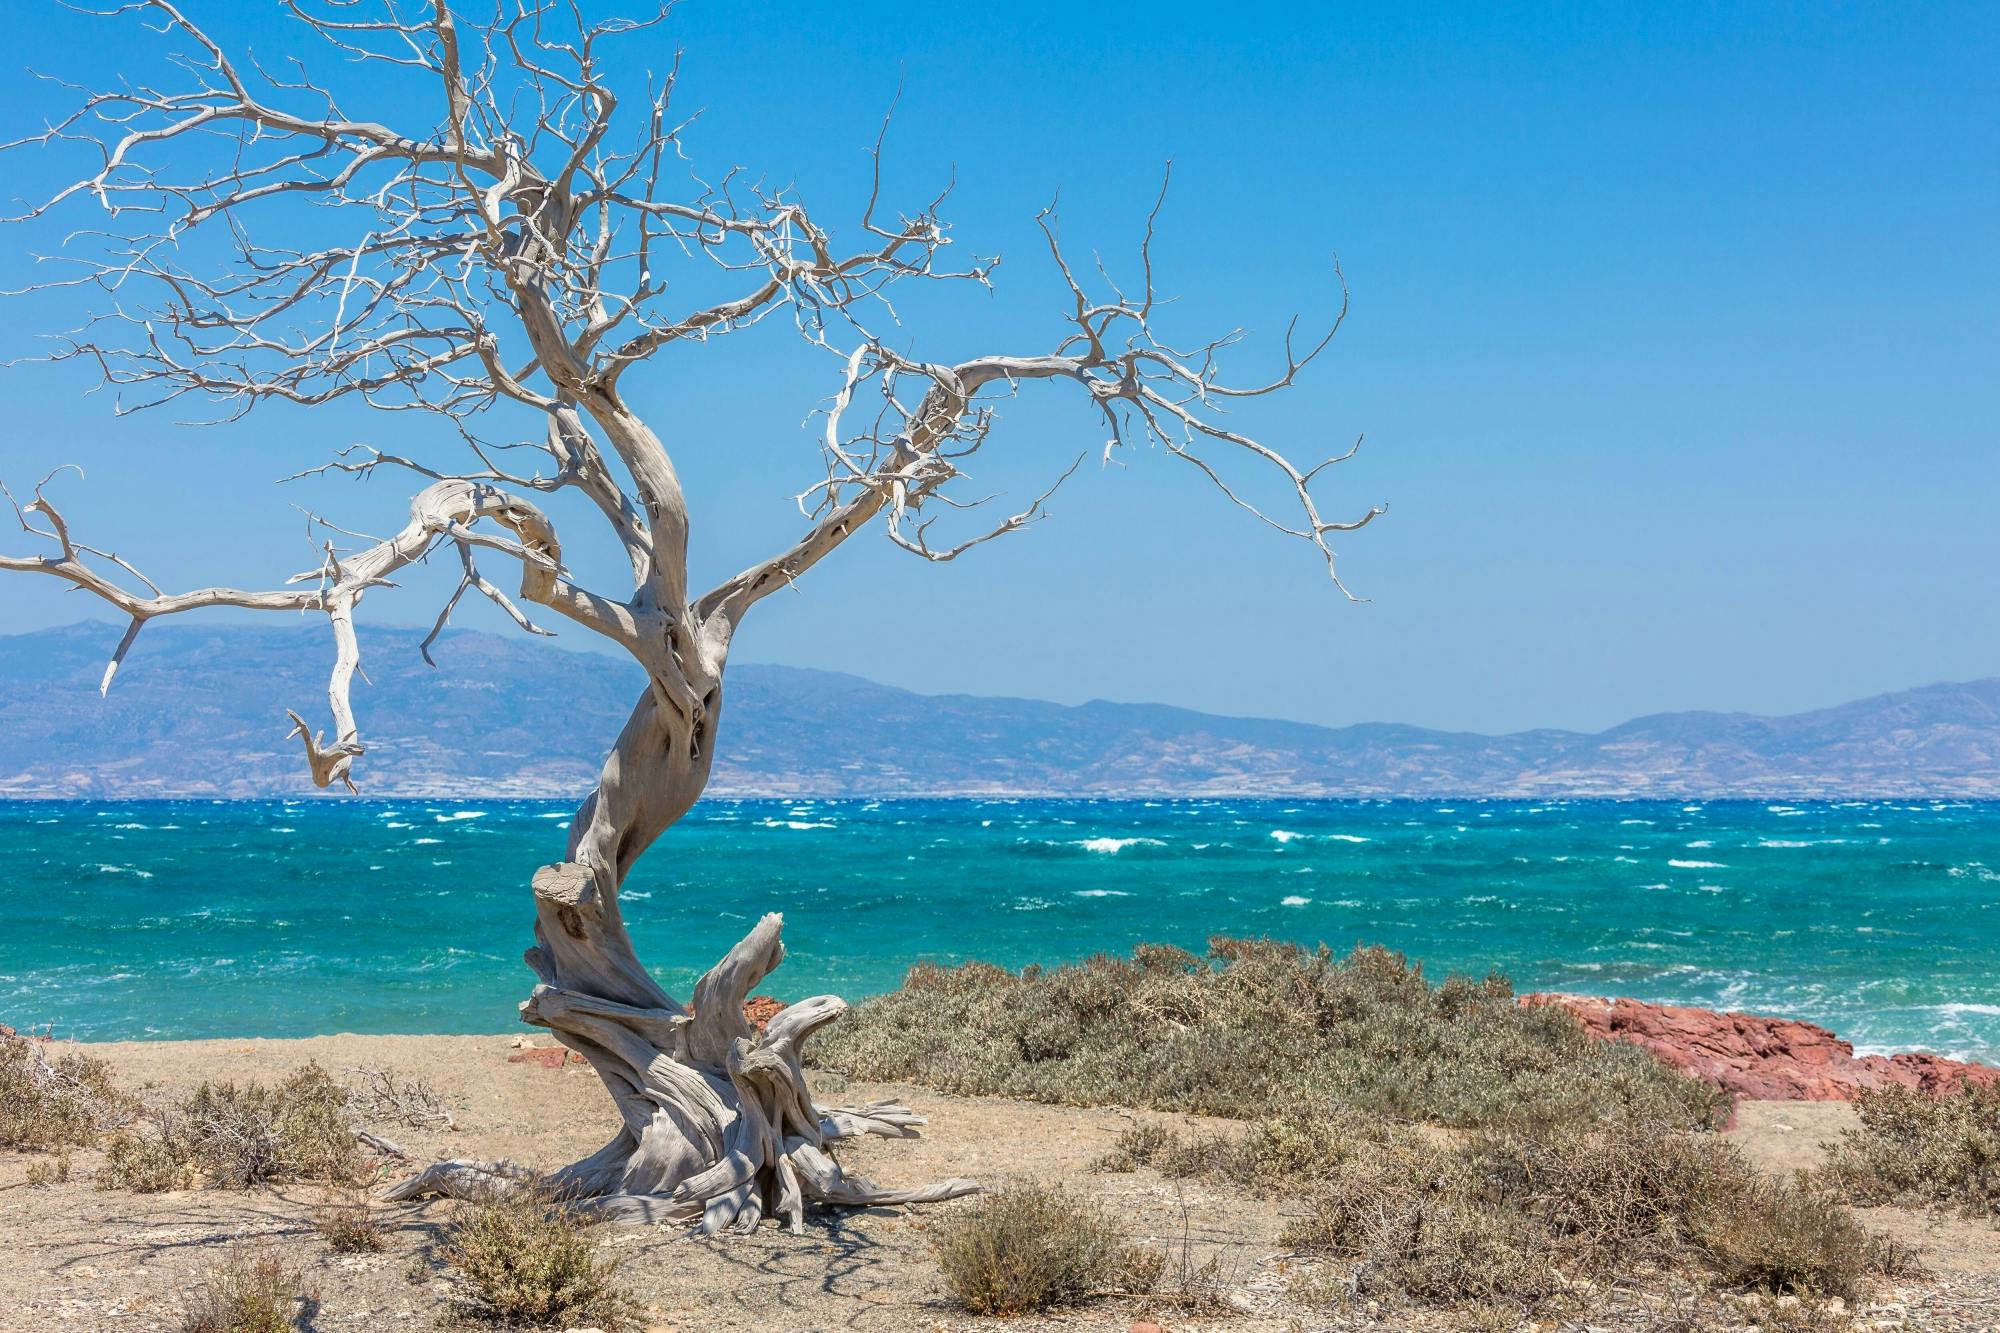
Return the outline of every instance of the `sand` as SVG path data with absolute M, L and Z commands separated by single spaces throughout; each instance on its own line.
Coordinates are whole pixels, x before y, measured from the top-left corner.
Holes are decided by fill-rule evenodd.
M 1125 1329 L 1142 1314 L 1170 1330 L 1229 1329 L 1249 1333 L 1330 1326 L 1293 1303 L 1287 1291 L 1288 1258 L 1276 1242 L 1285 1207 L 1223 1188 L 1168 1181 L 1149 1171 L 1105 1175 L 1091 1166 L 1133 1120 L 1187 1118 L 948 1096 L 924 1089 L 858 1084 L 821 1090 L 829 1101 L 899 1096 L 932 1118 L 921 1140 L 867 1140 L 842 1153 L 851 1166 L 887 1184 L 964 1174 L 992 1182 L 1020 1175 L 1067 1178 L 1105 1200 L 1135 1238 L 1199 1265 L 1215 1259 L 1235 1311 L 1194 1316 L 1111 1300 L 1062 1316 L 997 1325 L 947 1307 L 923 1238 L 929 1219 L 958 1203 L 815 1218 L 802 1239 L 768 1228 L 753 1236 L 703 1241 L 671 1228 L 606 1227 L 602 1233 L 660 1330 L 772 1330 Z M 447 1305 L 445 1281 L 411 1279 L 411 1258 L 426 1246 L 450 1205 L 383 1206 L 392 1241 L 383 1255 L 336 1256 L 312 1232 L 308 1218 L 322 1191 L 306 1186 L 143 1195 L 95 1189 L 89 1180 L 103 1155 L 78 1152 L 70 1181 L 42 1190 L 24 1185 L 30 1157 L 0 1153 L 0 1231 L 8 1256 L 0 1271 L 0 1330 L 172 1330 L 181 1292 L 201 1267 L 237 1239 L 275 1246 L 307 1269 L 321 1294 L 309 1326 L 320 1331 L 431 1328 Z M 458 1131 L 381 1127 L 415 1154 L 512 1158 L 552 1166 L 596 1148 L 613 1129 L 608 1100 L 588 1068 L 510 1064 L 513 1037 L 333 1037 L 298 1039 L 102 1044 L 89 1049 L 113 1062 L 122 1083 L 163 1099 L 209 1078 L 274 1078 L 311 1059 L 335 1074 L 368 1065 L 424 1078 L 454 1100 Z M 1879 1208 L 1867 1220 L 1921 1249 L 1937 1277 L 1875 1295 L 1881 1328 L 2000 1328 L 2000 1233 L 1990 1227 Z M 1853 1114 L 1838 1104 L 1745 1103 L 1730 1134 L 1761 1164 L 1779 1172 L 1810 1165 Z M 1401 1315 L 1371 1325 L 1391 1330 L 1419 1326 Z

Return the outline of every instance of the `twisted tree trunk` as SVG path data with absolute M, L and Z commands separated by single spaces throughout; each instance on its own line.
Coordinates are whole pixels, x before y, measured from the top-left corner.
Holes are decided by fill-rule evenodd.
M 976 1183 L 955 1179 L 909 1190 L 886 1189 L 845 1173 L 825 1149 L 829 1142 L 866 1134 L 913 1138 L 924 1119 L 893 1101 L 841 1109 L 814 1106 L 803 1076 L 800 1048 L 805 1038 L 846 1011 L 837 996 L 818 996 L 790 1005 L 756 1035 L 742 1012 L 745 998 L 782 961 L 781 916 L 769 913 L 697 983 L 690 1006 L 682 1006 L 660 987 L 637 958 L 618 907 L 618 889 L 641 853 L 693 805 L 708 781 L 720 687 L 711 688 L 690 722 L 653 687 L 639 698 L 597 782 L 572 821 L 567 858 L 535 873 L 536 943 L 524 956 L 540 980 L 520 1009 L 523 1021 L 548 1028 L 597 1071 L 616 1106 L 622 1125 L 602 1149 L 554 1174 L 553 1185 L 583 1207 L 635 1221 L 700 1221 L 701 1231 L 752 1230 L 768 1215 L 801 1231 L 806 1200 L 846 1206 L 940 1200 L 975 1191 Z M 390 1191 L 390 1199 L 436 1194 L 464 1197 L 507 1186 L 526 1174 L 508 1163 L 440 1162 Z
M 537 984 L 521 1011 L 591 1063 L 615 1099 L 622 1128 L 600 1151 L 558 1173 L 561 1187 L 621 1214 L 748 1227 L 772 1213 L 800 1226 L 805 1198 L 852 1204 L 942 1198 L 974 1188 L 963 1180 L 896 1192 L 844 1177 L 823 1146 L 861 1132 L 906 1136 L 920 1120 L 896 1104 L 828 1111 L 812 1105 L 800 1071 L 800 1042 L 845 1008 L 832 996 L 794 1004 L 755 1036 L 741 1014 L 742 999 L 782 958 L 779 918 L 769 915 L 700 981 L 688 1009 L 663 992 L 636 957 L 618 910 L 618 890 L 642 851 L 691 807 L 707 783 L 729 639 L 753 604 L 798 580 L 873 521 L 903 551 L 940 563 L 1039 519 L 1054 487 L 987 529 L 933 545 L 937 518 L 986 503 L 963 495 L 965 461 L 986 445 L 996 419 L 985 393 L 1040 382 L 1076 386 L 1108 430 L 1104 458 L 1142 437 L 1193 467 L 1237 507 L 1317 550 L 1337 588 L 1332 535 L 1361 529 L 1384 509 L 1328 520 L 1313 483 L 1354 448 L 1305 469 L 1230 423 L 1225 406 L 1287 389 L 1331 343 L 1348 306 L 1308 345 L 1285 335 L 1282 370 L 1260 381 L 1227 383 L 1215 364 L 1239 333 L 1190 344 L 1157 336 L 1152 236 L 1166 186 L 1147 217 L 1138 291 L 1091 292 L 1064 254 L 1052 206 L 1037 219 L 1067 296 L 1055 347 L 933 363 L 866 332 L 891 285 L 912 279 L 989 282 L 995 260 L 940 266 L 950 236 L 936 199 L 888 226 L 878 138 L 859 245 L 842 247 L 790 192 L 704 184 L 690 200 L 672 194 L 680 148 L 667 78 L 627 117 L 601 52 L 651 24 L 530 5 L 535 41 L 505 15 L 461 29 L 447 0 L 371 17 L 316 18 L 288 5 L 305 36 L 418 81 L 441 119 L 404 128 L 348 116 L 302 65 L 280 80 L 233 56 L 169 0 L 119 4 L 173 44 L 174 90 L 141 78 L 83 95 L 74 113 L 0 149 L 89 144 L 87 171 L 11 221 L 32 223 L 73 205 L 98 207 L 109 221 L 59 233 L 71 274 L 46 285 L 109 296 L 50 358 L 83 361 L 143 408 L 205 397 L 233 420 L 265 401 L 312 407 L 342 399 L 437 415 L 474 455 L 455 471 L 357 444 L 314 472 L 404 471 L 424 480 L 401 532 L 358 551 L 339 545 L 354 534 L 313 515 L 321 562 L 278 589 L 205 588 L 169 595 L 114 551 L 75 540 L 41 483 L 14 517 L 53 553 L 0 557 L 0 570 L 40 573 L 102 598 L 130 618 L 103 679 L 106 686 L 149 619 L 213 606 L 326 614 L 333 636 L 332 741 L 292 713 L 316 785 L 348 785 L 365 750 L 349 692 L 361 658 L 354 613 L 364 595 L 437 550 L 454 551 L 465 570 L 432 632 L 474 591 L 532 632 L 546 633 L 477 566 L 479 557 L 520 563 L 520 598 L 623 647 L 650 677 L 556 863 L 535 874 Z M 752 328 L 787 310 L 809 345 L 843 355 L 844 374 L 824 413 L 823 475 L 796 497 L 810 521 L 797 541 L 696 598 L 688 577 L 689 509 L 669 450 L 619 388 L 629 370 L 682 345 Z M 631 594 L 607 596 L 574 582 L 549 515 L 528 497 L 568 490 L 590 500 L 629 561 Z M 506 1187 L 519 1167 L 442 1162 L 395 1190 L 396 1198 Z M 678 255 L 707 272 L 745 273 L 745 290 L 689 312 L 666 268 Z M 161 227 L 176 238 L 221 233 L 212 272 L 192 271 L 160 250 Z M 1219 459 L 1266 471 L 1291 516 L 1266 513 Z M 539 446 L 486 415 L 497 407 L 538 423 Z M 273 209 L 278 239 L 253 240 L 253 219 Z

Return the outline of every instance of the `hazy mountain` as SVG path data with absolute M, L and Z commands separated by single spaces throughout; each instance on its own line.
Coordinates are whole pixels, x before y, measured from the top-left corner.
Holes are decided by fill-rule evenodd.
M 1552 729 L 1489 737 L 1381 723 L 1334 729 L 1280 720 L 1217 717 L 1173 707 L 1095 702 L 1073 707 L 1031 700 L 918 694 L 838 673 L 743 663 L 732 668 L 713 788 L 717 794 L 1124 794 L 1764 796 L 1944 795 L 2000 797 L 2000 679 L 1936 685 L 1781 718 L 1699 712 L 1647 716 L 1594 735 Z M 297 741 L 286 740 L 285 707 L 323 719 L 326 647 L 322 625 L 296 627 L 155 625 L 147 629 L 107 699 L 95 687 L 118 630 L 98 623 L 0 638 L 0 796 L 262 795 L 310 791 Z M 586 787 L 639 686 L 637 669 L 615 659 L 469 631 L 447 635 L 434 650 L 439 669 L 423 665 L 415 632 L 376 629 L 366 637 L 368 682 L 355 687 L 369 753 L 359 769 L 367 794 L 569 795 Z

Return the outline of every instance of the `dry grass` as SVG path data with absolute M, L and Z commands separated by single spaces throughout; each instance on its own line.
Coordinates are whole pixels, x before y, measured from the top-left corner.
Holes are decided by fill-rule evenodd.
M 300 1270 L 286 1265 L 276 1254 L 236 1247 L 215 1262 L 183 1296 L 180 1333 L 288 1333 L 305 1327 L 305 1319 L 317 1301 L 317 1292 L 307 1284 Z
M 931 1226 L 930 1243 L 951 1300 L 969 1312 L 982 1315 L 1011 1316 L 1074 1304 L 1106 1291 L 1147 1292 L 1159 1281 L 1166 1264 L 1164 1252 L 1128 1246 L 1110 1215 L 1098 1204 L 1061 1186 L 1020 1181 L 944 1217 Z
M 1427 981 L 1419 967 L 1384 949 L 1361 949 L 1344 958 L 1287 944 L 1217 938 L 1205 958 L 1162 946 L 1141 946 L 1129 960 L 1100 956 L 1074 966 L 1011 973 L 986 965 L 913 967 L 900 991 L 868 1002 L 816 1040 L 815 1061 L 856 1078 L 913 1081 L 951 1091 L 1077 1104 L 1120 1104 L 1251 1119 L 1298 1107 L 1337 1103 L 1380 1117 L 1466 1127 L 1633 1119 L 1695 1127 L 1713 1124 L 1724 1100 L 1716 1091 L 1628 1045 L 1592 1042 L 1571 1016 L 1553 1007 L 1522 1009 L 1504 979 Z
M 460 1280 L 454 1291 L 454 1312 L 458 1321 L 512 1326 L 595 1327 L 610 1333 L 639 1325 L 638 1302 L 619 1282 L 618 1260 L 600 1257 L 593 1218 L 575 1209 L 546 1187 L 532 1185 L 457 1205 L 447 1227 L 441 1258 Z
M 134 1099 L 114 1086 L 108 1064 L 73 1050 L 63 1050 L 51 1062 L 44 1043 L 19 1036 L 0 1036 L 0 1148 L 51 1151 L 93 1143 L 102 1131 L 130 1119 L 138 1107 Z
M 99 1187 L 151 1192 L 205 1185 L 211 1188 L 243 1189 L 267 1180 L 352 1181 L 363 1163 L 345 1107 L 346 1093 L 316 1064 L 307 1064 L 277 1085 L 220 1083 L 203 1085 L 175 1106 L 149 1113 L 147 1127 L 116 1133 L 105 1143 L 109 1161 L 97 1178 Z
M 1974 1216 L 2000 1217 L 2000 1087 L 1966 1088 L 1950 1096 L 1936 1097 L 1911 1089 L 1892 1087 L 1862 1093 L 1854 1103 L 1861 1124 L 1843 1134 L 1820 1177 L 1857 1202 L 1952 1207 Z

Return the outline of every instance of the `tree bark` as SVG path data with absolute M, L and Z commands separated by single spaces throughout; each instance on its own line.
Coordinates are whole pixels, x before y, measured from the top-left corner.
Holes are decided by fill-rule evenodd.
M 914 1189 L 888 1189 L 846 1174 L 826 1150 L 828 1143 L 865 1134 L 910 1138 L 924 1121 L 899 1103 L 822 1109 L 811 1101 L 800 1060 L 803 1040 L 847 1009 L 837 996 L 816 996 L 786 1007 L 758 1036 L 743 1015 L 744 1000 L 782 962 L 781 916 L 769 913 L 697 983 L 690 1006 L 683 1006 L 660 987 L 636 956 L 619 909 L 618 891 L 642 851 L 690 809 L 707 783 L 720 704 L 719 684 L 686 713 L 657 685 L 639 696 L 594 788 L 572 820 L 567 858 L 535 873 L 536 942 L 524 958 L 540 980 L 520 1009 L 523 1021 L 546 1028 L 593 1066 L 613 1100 L 622 1124 L 601 1150 L 553 1174 L 555 1188 L 583 1207 L 633 1221 L 696 1221 L 703 1232 L 752 1230 L 767 1216 L 801 1232 L 807 1200 L 842 1206 L 935 1201 L 975 1191 L 975 1182 L 953 1179 Z M 526 1174 L 508 1162 L 440 1162 L 390 1191 L 391 1199 L 437 1194 L 465 1197 L 513 1185 Z

